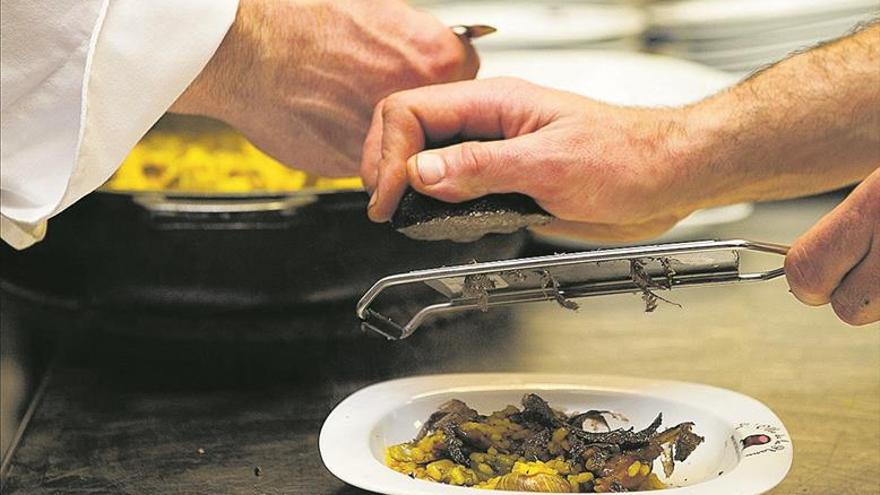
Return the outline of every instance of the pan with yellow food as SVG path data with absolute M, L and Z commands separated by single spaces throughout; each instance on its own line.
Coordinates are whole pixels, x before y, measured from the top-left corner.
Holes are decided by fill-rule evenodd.
M 264 154 L 231 129 L 211 121 L 177 117 L 163 119 L 147 134 L 103 188 L 88 196 L 51 221 L 45 241 L 21 253 L 3 245 L 0 278 L 7 287 L 18 288 L 23 293 L 98 307 L 254 308 L 295 306 L 356 300 L 377 278 L 392 273 L 450 264 L 516 257 L 525 241 L 525 234 L 488 236 L 474 243 L 420 242 L 405 237 L 388 225 L 372 224 L 365 215 L 368 198 L 357 178 L 333 179 L 315 177 L 283 166 Z

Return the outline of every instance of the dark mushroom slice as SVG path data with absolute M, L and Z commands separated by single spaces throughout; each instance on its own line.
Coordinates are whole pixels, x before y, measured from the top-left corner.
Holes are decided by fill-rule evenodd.
M 656 433 L 662 423 L 662 414 L 658 415 L 654 421 L 646 429 L 636 432 L 633 428 L 625 429 L 618 429 L 607 432 L 587 432 L 580 428 L 570 425 L 567 417 L 562 417 L 550 407 L 547 402 L 535 394 L 527 394 L 523 399 L 522 403 L 524 408 L 522 415 L 525 419 L 536 422 L 549 428 L 556 428 L 563 427 L 586 444 L 612 444 L 622 446 L 638 446 L 646 444 Z
M 641 445 L 647 444 L 656 433 L 662 423 L 662 412 L 655 419 L 647 428 L 637 432 L 632 428 L 626 429 L 619 429 L 608 432 L 598 433 L 588 432 L 577 429 L 570 430 L 576 435 L 589 444 L 597 443 L 602 444 L 611 444 L 628 447 L 637 447 Z
M 552 457 L 548 450 L 548 444 L 551 438 L 551 432 L 548 428 L 526 438 L 522 445 L 522 456 L 528 461 L 547 461 Z
M 635 489 L 645 482 L 653 470 L 653 464 L 657 457 L 661 458 L 663 468 L 667 477 L 672 475 L 674 468 L 674 461 L 680 462 L 686 460 L 694 450 L 704 439 L 691 431 L 694 423 L 683 423 L 653 436 L 645 447 L 635 450 L 628 451 L 612 457 L 606 461 L 603 467 L 599 472 L 594 487 L 597 492 L 626 491 Z
M 457 425 L 451 424 L 446 424 L 441 430 L 444 434 L 444 444 L 450 459 L 459 464 L 465 465 L 469 465 L 469 458 L 465 450 L 464 443 L 460 436 Z
M 537 423 L 548 428 L 555 428 L 567 426 L 567 417 L 551 408 L 545 400 L 536 394 L 526 394 L 521 401 L 523 408 L 521 415 L 525 420 Z
M 693 424 L 689 422 L 680 424 L 674 427 L 670 428 L 659 434 L 650 442 L 658 445 L 671 444 L 673 448 L 675 461 L 685 461 L 692 453 L 704 440 L 704 438 L 692 432 Z
M 403 196 L 391 221 L 393 227 L 408 237 L 418 240 L 450 240 L 458 242 L 472 242 L 488 234 L 508 234 L 529 226 L 547 224 L 553 217 L 534 202 L 530 197 L 520 194 L 495 194 L 459 203 L 447 203 L 408 189 Z
M 478 415 L 477 411 L 469 407 L 463 402 L 457 399 L 453 399 L 443 404 L 438 410 L 433 413 L 422 427 L 413 441 L 419 441 L 433 431 L 442 429 L 446 424 L 460 424 L 475 419 Z
M 610 431 L 611 430 L 606 416 L 617 419 L 621 419 L 621 415 L 608 410 L 590 410 L 585 412 L 576 414 L 570 416 L 567 422 L 572 426 L 582 428 L 586 421 L 590 421 L 593 430 L 601 426 L 603 428 Z

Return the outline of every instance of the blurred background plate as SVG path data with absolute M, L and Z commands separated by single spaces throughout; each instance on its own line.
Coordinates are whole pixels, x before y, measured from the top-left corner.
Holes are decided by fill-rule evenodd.
M 723 0 L 683 0 L 668 2 L 656 2 L 647 6 L 650 22 L 646 37 L 646 44 L 652 51 L 695 61 L 723 70 L 741 75 L 781 59 L 795 51 L 813 46 L 820 42 L 845 35 L 858 25 L 875 17 L 880 9 L 880 4 L 875 0 L 742 0 L 734 2 Z
M 837 37 L 849 31 L 856 25 L 865 20 L 865 14 L 849 15 L 841 17 L 833 16 L 829 19 L 825 19 L 788 25 L 773 29 L 765 29 L 755 32 L 749 32 L 747 37 L 741 32 L 732 33 L 730 37 L 715 33 L 705 38 L 666 40 L 669 44 L 676 41 L 696 52 L 723 50 L 728 50 L 761 46 L 768 44 L 775 44 L 797 42 L 814 39 L 827 39 Z
M 514 51 L 487 53 L 483 55 L 480 77 L 513 76 L 546 86 L 574 92 L 609 103 L 638 106 L 675 106 L 696 102 L 733 84 L 736 80 L 732 75 L 694 63 L 663 56 L 628 52 L 593 50 L 518 50 Z
M 759 31 L 768 27 L 801 25 L 808 22 L 876 12 L 878 8 L 877 2 L 873 0 L 742 0 L 735 1 L 720 0 L 685 0 L 679 1 L 653 3 L 649 8 L 653 27 L 662 27 L 681 34 L 688 34 L 692 37 L 712 38 L 727 34 L 737 34 L 753 31 Z

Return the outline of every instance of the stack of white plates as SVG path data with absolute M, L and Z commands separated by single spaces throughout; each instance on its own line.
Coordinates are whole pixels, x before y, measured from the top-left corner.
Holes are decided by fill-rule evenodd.
M 812 46 L 820 42 L 842 36 L 859 24 L 876 16 L 880 8 L 878 0 L 680 0 L 652 5 L 649 9 L 651 25 L 649 31 L 656 52 L 691 60 L 733 73 L 743 74 L 779 60 L 794 51 Z
M 557 1 L 525 2 L 489 0 L 485 1 L 423 3 L 421 7 L 438 17 L 441 21 L 449 25 L 485 24 L 497 28 L 498 32 L 475 41 L 481 50 L 504 50 L 530 48 L 579 48 L 637 50 L 641 48 L 643 35 L 647 25 L 647 18 L 643 9 L 621 5 L 601 4 L 567 1 Z

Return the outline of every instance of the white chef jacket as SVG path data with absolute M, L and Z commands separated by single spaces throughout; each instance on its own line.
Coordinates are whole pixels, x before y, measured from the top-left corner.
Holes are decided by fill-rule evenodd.
M 44 238 L 47 220 L 98 187 L 110 177 L 134 145 L 180 95 L 211 58 L 235 18 L 238 0 L 0 0 L 0 36 L 2 40 L 2 90 L 0 94 L 0 232 L 4 241 L 21 250 Z

